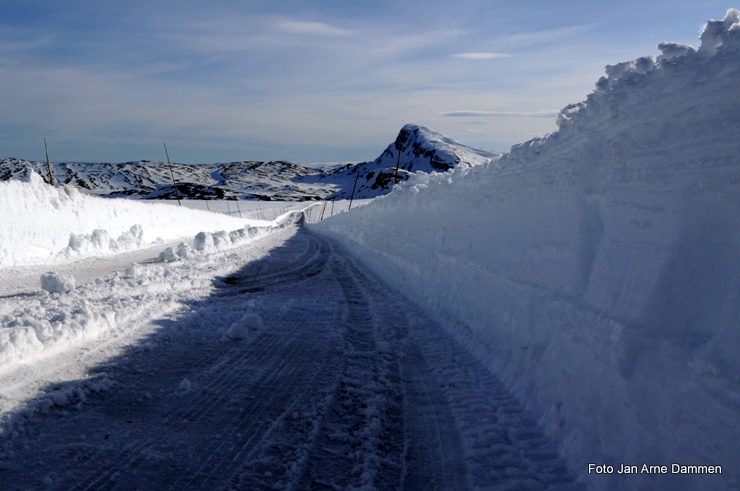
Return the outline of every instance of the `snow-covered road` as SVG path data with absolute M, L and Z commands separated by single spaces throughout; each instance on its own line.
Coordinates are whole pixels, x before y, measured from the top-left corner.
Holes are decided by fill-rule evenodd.
M 501 383 L 420 309 L 363 269 L 359 262 L 330 239 L 301 227 L 289 227 L 261 241 L 274 247 L 257 255 L 254 244 L 221 254 L 232 263 L 229 272 L 211 267 L 201 274 L 217 274 L 206 294 L 189 296 L 182 308 L 159 311 L 153 306 L 135 331 L 143 334 L 113 357 L 89 354 L 97 349 L 91 342 L 59 362 L 62 368 L 80 359 L 98 360 L 74 380 L 58 380 L 43 387 L 37 396 L 12 413 L 12 429 L 0 443 L 0 480 L 3 489 L 58 489 L 62 490 L 137 489 L 201 490 L 228 489 L 413 489 L 583 489 L 572 477 L 554 445 Z

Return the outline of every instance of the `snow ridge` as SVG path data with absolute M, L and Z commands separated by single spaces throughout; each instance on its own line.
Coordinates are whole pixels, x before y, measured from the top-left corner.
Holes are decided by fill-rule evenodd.
M 557 132 L 515 146 L 492 164 L 416 178 L 359 210 L 314 225 L 350 245 L 385 280 L 446 320 L 449 331 L 467 346 L 511 387 L 565 452 L 575 472 L 596 489 L 733 489 L 740 478 L 740 388 L 740 338 L 738 334 L 740 286 L 740 158 L 736 149 L 740 127 L 740 14 L 732 8 L 722 21 L 710 21 L 702 31 L 700 49 L 662 43 L 660 55 L 611 66 L 585 101 L 562 109 Z M 667 465 L 674 463 L 723 465 L 723 475 L 610 476 L 587 474 L 588 462 Z
M 192 237 L 201 231 L 211 233 L 226 229 L 230 231 L 260 226 L 267 227 L 272 225 L 268 222 L 236 218 L 160 203 L 109 200 L 80 193 L 73 186 L 55 187 L 47 185 L 37 173 L 28 170 L 27 182 L 13 180 L 0 183 L 0 246 L 0 268 L 65 263 L 92 256 L 101 256 L 139 249 L 148 245 Z

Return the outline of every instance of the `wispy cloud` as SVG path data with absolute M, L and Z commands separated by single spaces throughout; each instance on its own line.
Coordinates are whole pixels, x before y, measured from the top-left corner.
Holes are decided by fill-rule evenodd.
M 307 35 L 330 36 L 334 37 L 339 36 L 347 36 L 352 34 L 352 31 L 335 27 L 324 23 L 318 22 L 291 20 L 284 20 L 276 22 L 277 29 L 283 32 L 295 34 Z
M 462 110 L 458 111 L 452 111 L 439 114 L 444 117 L 458 117 L 462 118 L 467 117 L 512 117 L 535 118 L 551 118 L 557 116 L 558 112 L 553 110 L 524 112 L 520 111 L 489 111 L 467 110 Z
M 512 56 L 511 54 L 495 52 L 469 52 L 465 53 L 458 53 L 453 55 L 453 57 L 462 59 L 475 60 L 489 60 L 494 59 L 507 58 Z
M 548 29 L 531 32 L 524 32 L 497 36 L 493 41 L 493 46 L 497 48 L 504 48 L 513 49 L 522 48 L 554 43 L 573 37 L 593 29 L 599 25 L 599 23 L 587 24 L 563 27 L 554 29 Z
M 373 8 L 367 5 L 325 9 L 312 0 L 306 0 L 304 8 L 268 7 L 165 9 L 156 4 L 139 9 L 122 8 L 129 17 L 117 17 L 98 32 L 75 28 L 54 19 L 12 30 L 0 24 L 0 106 L 7 117 L 0 127 L 2 150 L 24 156 L 19 135 L 44 135 L 59 141 L 77 141 L 87 156 L 69 155 L 66 159 L 114 159 L 106 149 L 116 149 L 121 158 L 141 158 L 137 150 L 150 146 L 157 153 L 163 140 L 191 153 L 179 159 L 209 161 L 248 158 L 284 158 L 298 160 L 370 159 L 393 138 L 402 123 L 421 123 L 453 136 L 475 130 L 478 147 L 500 149 L 531 135 L 553 130 L 555 111 L 525 111 L 564 105 L 589 91 L 593 80 L 581 70 L 577 80 L 586 79 L 583 88 L 563 78 L 581 67 L 586 54 L 573 55 L 572 47 L 584 26 L 546 30 L 553 22 L 495 23 L 470 22 L 443 2 L 422 12 Z M 576 95 L 552 100 L 566 89 Z M 491 108 L 502 108 L 514 111 L 485 111 Z M 441 113 L 453 108 L 474 109 Z

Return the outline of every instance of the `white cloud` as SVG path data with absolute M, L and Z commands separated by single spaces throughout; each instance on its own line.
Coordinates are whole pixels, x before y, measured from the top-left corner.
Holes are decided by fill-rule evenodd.
M 328 24 L 316 22 L 289 20 L 284 20 L 276 23 L 276 27 L 281 31 L 296 34 L 327 36 L 347 36 L 352 34 L 352 31 L 347 30 L 328 25 Z
M 493 41 L 493 45 L 497 47 L 514 48 L 514 49 L 556 43 L 565 39 L 574 37 L 578 35 L 593 29 L 599 25 L 598 23 L 590 23 L 592 24 L 578 25 L 531 32 L 525 32 L 498 36 Z
M 536 118 L 552 118 L 558 115 L 558 111 L 549 110 L 541 111 L 531 111 L 527 112 L 517 111 L 490 111 L 468 110 L 460 110 L 441 113 L 441 116 L 446 117 L 513 117 Z
M 474 60 L 486 60 L 504 58 L 511 57 L 512 55 L 504 53 L 492 52 L 468 52 L 466 53 L 460 53 L 453 55 L 456 58 Z

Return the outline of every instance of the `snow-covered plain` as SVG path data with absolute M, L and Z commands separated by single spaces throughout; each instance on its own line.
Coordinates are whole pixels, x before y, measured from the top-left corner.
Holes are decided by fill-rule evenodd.
M 740 482 L 740 157 L 740 14 L 731 9 L 724 20 L 708 22 L 702 33 L 700 49 L 661 43 L 661 54 L 611 66 L 584 102 L 570 105 L 560 113 L 557 132 L 518 145 L 490 164 L 445 175 L 420 176 L 357 212 L 324 221 L 315 227 L 339 239 L 388 283 L 449 323 L 450 331 L 510 386 L 559 444 L 582 479 L 597 489 L 738 489 Z M 722 475 L 670 475 L 670 465 L 722 465 Z M 617 475 L 620 464 L 638 465 L 669 465 L 669 474 Z M 588 463 L 613 465 L 615 474 L 588 473 Z

